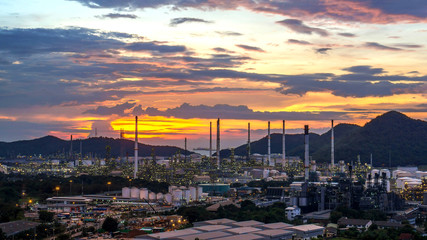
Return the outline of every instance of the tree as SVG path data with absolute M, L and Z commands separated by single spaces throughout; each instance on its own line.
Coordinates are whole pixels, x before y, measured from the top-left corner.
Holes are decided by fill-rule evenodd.
M 0 227 L 0 240 L 6 240 L 7 238 L 5 234 Z
M 42 211 L 39 212 L 39 219 L 43 222 L 52 222 L 54 217 L 54 213 L 52 212 L 50 212 L 42 210 Z
M 104 221 L 102 225 L 102 229 L 104 229 L 104 230 L 109 232 L 113 232 L 117 231 L 118 227 L 118 223 L 117 220 L 111 217 L 107 217 Z

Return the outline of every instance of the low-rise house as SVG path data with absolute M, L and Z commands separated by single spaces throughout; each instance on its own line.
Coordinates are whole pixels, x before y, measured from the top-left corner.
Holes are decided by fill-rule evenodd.
M 347 228 L 356 228 L 360 230 L 363 229 L 367 229 L 372 225 L 372 221 L 371 220 L 361 219 L 350 219 L 346 217 L 343 217 L 338 220 L 338 224 L 340 227 Z

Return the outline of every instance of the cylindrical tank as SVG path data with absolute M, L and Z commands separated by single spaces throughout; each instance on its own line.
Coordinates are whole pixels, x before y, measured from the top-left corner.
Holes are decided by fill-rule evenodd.
M 140 193 L 139 189 L 135 187 L 132 187 L 131 190 L 131 198 L 138 198 L 139 200 Z
M 164 197 L 163 193 L 160 193 L 160 192 L 156 194 L 156 199 L 158 200 L 162 200 Z
M 190 193 L 190 197 L 192 201 L 198 200 L 197 199 L 197 189 L 194 187 L 189 187 Z
M 313 160 L 311 162 L 311 172 L 316 172 L 317 168 L 316 167 L 316 162 L 317 161 Z
M 390 175 L 391 175 L 389 170 L 387 169 L 381 169 L 380 173 L 380 177 L 384 176 L 383 175 L 384 172 L 386 176 L 386 179 L 390 179 Z
M 264 169 L 263 172 L 263 179 L 267 178 L 269 175 L 269 170 L 268 169 Z
M 307 198 L 305 197 L 300 197 L 299 200 L 299 206 L 303 207 L 307 206 Z
M 122 197 L 125 198 L 129 198 L 131 197 L 131 193 L 129 188 L 128 187 L 124 187 L 123 189 L 122 187 Z
M 149 192 L 147 188 L 141 188 L 140 191 L 140 197 L 138 198 L 148 200 L 149 197 L 148 196 Z
M 180 186 L 179 189 L 184 190 L 188 188 L 184 186 Z
M 149 194 L 149 200 L 152 201 L 156 200 L 156 196 L 157 198 L 156 193 L 152 192 L 151 192 Z
M 342 159 L 341 161 L 339 161 L 340 172 L 343 173 L 345 172 L 345 163 Z
M 172 198 L 172 194 L 168 193 L 164 195 L 164 198 L 167 203 L 171 204 L 173 202 Z
M 191 198 L 190 195 L 190 190 L 187 189 L 182 191 L 183 195 L 183 199 L 187 202 L 189 202 Z
M 279 173 L 278 172 L 277 170 L 271 170 L 269 176 L 275 176 Z
M 378 169 L 372 169 L 371 172 L 372 179 L 374 179 L 377 173 L 380 177 L 381 175 L 380 174 L 380 170 Z
M 178 201 L 182 200 L 183 196 L 183 191 L 180 189 L 174 189 L 172 195 L 173 195 L 173 199 L 174 201 Z
M 390 192 L 391 190 L 390 180 L 387 180 L 386 183 L 386 188 L 387 192 Z
M 198 186 L 197 189 L 197 200 L 198 200 L 202 199 L 203 189 L 201 186 Z
M 178 187 L 176 186 L 169 186 L 168 188 L 168 192 L 170 193 L 174 192 L 172 191 Z

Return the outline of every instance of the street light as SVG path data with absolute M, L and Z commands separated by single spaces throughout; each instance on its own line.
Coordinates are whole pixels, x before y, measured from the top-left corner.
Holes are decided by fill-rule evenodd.
M 69 180 L 70 186 L 70 195 L 72 195 L 72 184 L 73 180 Z
M 58 186 L 56 186 L 55 189 L 57 193 L 57 197 L 58 195 L 58 191 L 59 193 L 60 187 Z
M 107 181 L 108 191 L 109 193 L 110 189 L 111 181 L 109 181 L 108 183 Z

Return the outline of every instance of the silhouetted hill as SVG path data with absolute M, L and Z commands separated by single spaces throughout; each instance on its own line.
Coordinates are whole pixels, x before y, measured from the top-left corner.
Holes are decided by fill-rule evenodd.
M 13 157 L 19 154 L 24 155 L 36 155 L 41 154 L 45 156 L 48 155 L 60 154 L 64 153 L 68 155 L 71 147 L 71 142 L 63 140 L 53 136 L 46 136 L 41 138 L 30 140 L 26 140 L 7 143 L 5 142 L 0 142 L 0 157 Z M 80 141 L 82 141 L 82 152 L 84 156 L 90 153 L 94 156 L 105 157 L 107 152 L 105 147 L 109 146 L 111 147 L 110 156 L 115 157 L 128 154 L 130 156 L 134 156 L 134 141 L 123 139 L 117 139 L 102 137 L 95 137 L 86 139 L 73 141 L 73 153 L 80 153 Z M 184 150 L 180 148 L 172 146 L 153 146 L 139 143 L 139 156 L 151 156 L 153 149 L 156 156 L 171 156 L 180 151 L 184 155 Z M 189 154 L 192 152 L 188 151 L 186 152 Z
M 427 122 L 420 120 L 412 119 L 401 113 L 394 111 L 390 111 L 366 123 L 364 127 L 354 132 L 348 137 L 336 143 L 336 151 L 338 159 L 351 159 L 355 160 L 357 155 L 360 154 L 362 160 L 368 163 L 370 154 L 372 153 L 374 162 L 374 166 L 389 166 L 389 158 L 392 166 L 403 165 L 418 165 L 427 164 Z
M 390 111 L 373 119 L 362 127 L 352 124 L 340 124 L 334 127 L 335 141 L 335 161 L 344 160 L 348 162 L 357 160 L 357 155 L 360 155 L 362 163 L 369 162 L 371 152 L 373 156 L 374 166 L 389 166 L 389 156 L 391 161 L 391 166 L 404 165 L 416 165 L 427 164 L 427 122 L 420 120 L 412 119 L 401 113 L 394 111 Z M 331 135 L 330 130 L 322 135 L 310 134 L 310 155 L 319 162 L 330 162 L 331 152 L 330 153 Z M 304 152 L 304 139 L 303 134 L 290 134 L 286 136 L 286 151 L 288 156 L 300 156 L 302 159 Z M 267 138 L 265 137 L 257 141 L 251 143 L 251 153 L 267 154 Z M 282 153 L 282 138 L 281 134 L 271 134 L 271 153 Z M 246 154 L 246 144 L 235 148 L 235 154 L 245 156 Z M 229 156 L 230 150 L 224 150 L 220 152 L 224 157 Z

